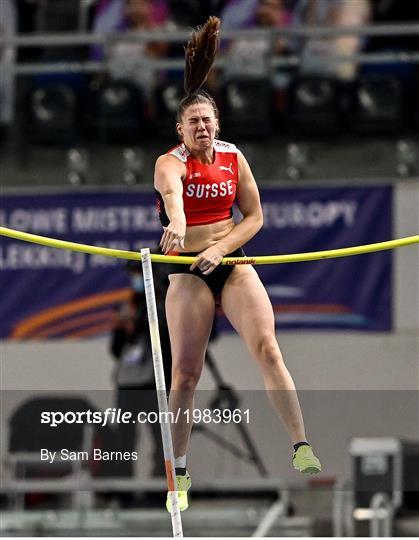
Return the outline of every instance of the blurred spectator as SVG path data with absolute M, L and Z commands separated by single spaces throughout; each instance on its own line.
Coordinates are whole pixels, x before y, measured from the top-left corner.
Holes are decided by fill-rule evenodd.
M 95 11 L 92 32 L 102 34 L 125 31 L 131 27 L 128 11 L 132 8 L 128 5 L 136 0 L 128 1 L 130 0 L 99 0 Z M 165 24 L 168 20 L 169 16 L 169 8 L 166 0 L 150 0 L 144 3 L 149 5 L 145 8 L 147 11 L 147 20 L 143 24 L 152 27 L 158 27 Z M 91 56 L 93 60 L 101 60 L 105 57 L 105 52 L 102 45 L 97 45 L 92 48 Z M 137 0 L 139 4 L 143 3 L 142 0 Z M 140 10 L 145 10 L 141 5 Z
M 259 0 L 227 0 L 220 14 L 223 29 L 240 29 L 254 26 L 255 22 L 255 12 L 259 2 Z
M 361 49 L 364 43 L 363 37 L 356 35 L 340 35 L 342 36 L 311 38 L 307 39 L 303 47 L 301 70 L 302 74 L 314 74 L 334 76 L 342 81 L 350 81 L 355 77 L 357 70 L 357 62 L 347 61 L 337 63 L 329 61 L 330 56 L 336 55 L 345 56 L 357 54 Z M 371 10 L 369 0 L 300 0 L 296 6 L 294 23 L 298 24 L 341 27 L 348 26 L 359 26 L 365 24 L 370 20 Z
M 1 132 L 13 122 L 14 114 L 14 97 L 15 77 L 11 69 L 14 65 L 16 58 L 16 47 L 12 45 L 0 45 L 0 128 Z M 0 36 L 6 38 L 14 38 L 17 28 L 17 15 L 14 2 L 11 0 L 0 0 Z
M 272 40 L 268 38 L 244 39 L 239 39 L 232 42 L 229 46 L 226 52 L 228 56 L 228 62 L 224 72 L 226 78 L 238 75 L 257 77 L 263 76 L 269 73 L 266 63 L 269 54 L 272 52 L 277 55 L 285 54 L 287 48 L 286 41 L 282 38 L 276 39 L 273 45 Z M 254 2 L 250 0 L 245 5 L 253 4 L 253 12 L 249 11 L 239 14 L 238 8 L 241 6 L 236 2 L 231 2 L 225 7 L 230 18 L 227 18 L 228 24 L 232 24 L 233 19 L 240 27 L 269 28 L 278 28 L 286 26 L 291 23 L 291 17 L 288 11 L 284 9 L 283 0 L 258 0 Z M 233 7 L 236 3 L 237 12 L 233 13 Z
M 167 4 L 164 0 L 103 0 L 99 5 L 93 29 L 94 32 L 101 33 L 121 31 L 134 32 L 158 30 L 170 27 Z M 164 56 L 168 49 L 168 45 L 160 41 L 146 43 L 122 38 L 109 46 L 108 54 L 109 60 L 109 74 L 112 79 L 122 79 L 129 80 L 141 88 L 146 97 L 149 97 L 156 80 L 155 71 L 150 64 L 151 59 Z M 95 47 L 92 52 L 93 59 L 98 60 L 103 58 L 104 54 L 103 47 Z
M 117 408 L 131 412 L 136 419 L 139 412 L 159 412 L 156 391 L 145 294 L 141 263 L 129 261 L 126 267 L 130 277 L 131 293 L 129 299 L 118 307 L 111 338 L 111 352 L 117 362 L 115 376 L 117 388 Z M 165 315 L 165 299 L 168 283 L 167 272 L 160 269 L 161 265 L 154 265 L 154 273 L 156 301 L 159 320 L 159 329 L 167 389 L 170 389 L 171 371 L 171 358 L 170 343 Z M 117 450 L 124 452 L 132 452 L 137 450 L 141 423 L 117 424 Z M 164 460 L 159 422 L 149 424 L 154 447 L 152 476 L 164 476 Z M 116 476 L 133 477 L 135 469 L 135 462 L 131 460 L 118 462 L 115 472 Z M 132 493 L 123 493 L 120 498 L 122 504 L 129 506 L 132 501 Z

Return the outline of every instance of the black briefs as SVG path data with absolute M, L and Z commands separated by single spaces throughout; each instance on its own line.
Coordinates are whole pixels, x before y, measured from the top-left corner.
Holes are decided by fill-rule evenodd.
M 173 265 L 169 275 L 172 274 L 188 274 L 195 275 L 204 281 L 208 286 L 212 292 L 215 298 L 220 294 L 226 281 L 235 267 L 232 265 L 219 265 L 208 275 L 204 275 L 201 270 L 197 267 L 192 271 L 189 269 L 191 265 L 185 265 L 178 264 Z M 229 257 L 243 257 L 246 255 L 241 247 L 226 256 Z M 176 255 L 183 256 L 194 257 L 198 255 L 198 252 L 181 252 Z

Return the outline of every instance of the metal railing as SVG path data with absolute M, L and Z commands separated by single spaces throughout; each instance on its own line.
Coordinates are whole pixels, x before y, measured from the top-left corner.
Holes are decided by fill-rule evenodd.
M 345 35 L 353 35 L 369 37 L 390 36 L 419 36 L 419 23 L 385 25 L 381 24 L 358 26 L 332 27 L 328 26 L 303 26 L 288 28 L 225 30 L 222 34 L 223 40 L 245 39 L 249 41 L 257 39 L 265 39 L 272 46 L 266 64 L 268 70 L 280 67 L 299 66 L 302 60 L 298 54 L 283 57 L 274 54 L 274 46 L 276 38 L 306 38 L 333 37 Z M 152 31 L 105 33 L 65 33 L 61 34 L 49 33 L 25 35 L 17 35 L 10 37 L 0 36 L 0 47 L 7 46 L 18 48 L 37 47 L 66 47 L 102 45 L 107 52 L 113 43 L 130 41 L 146 43 L 152 41 L 164 41 L 168 43 L 183 43 L 191 36 L 188 30 L 154 30 Z M 44 63 L 39 62 L 3 65 L 2 69 L 12 72 L 16 75 L 25 75 L 45 73 L 80 72 L 94 73 L 106 70 L 110 65 L 107 60 L 97 62 L 88 61 L 68 61 Z M 388 51 L 347 55 L 327 55 L 327 62 L 339 63 L 347 60 L 361 64 L 376 63 L 419 63 L 419 50 L 417 51 Z M 184 63 L 183 58 L 143 58 L 142 61 L 155 70 L 176 69 L 183 69 Z M 225 66 L 229 60 L 227 55 L 220 55 L 215 64 L 218 68 Z M 312 57 L 310 62 L 322 64 L 325 59 Z
M 222 39 L 227 41 L 231 39 L 250 39 L 292 37 L 310 38 L 317 37 L 333 37 L 345 35 L 356 35 L 366 37 L 412 36 L 419 35 L 419 21 L 415 23 L 359 25 L 351 26 L 324 26 L 302 25 L 290 27 L 266 28 L 233 29 L 222 30 Z M 99 44 L 105 44 L 109 41 L 120 39 L 138 41 L 151 41 L 184 42 L 190 37 L 191 31 L 184 29 L 157 29 L 155 30 L 148 30 L 124 32 L 96 33 L 48 33 L 20 34 L 8 37 L 0 37 L 0 45 L 11 45 L 21 47 L 37 47 L 57 45 L 62 46 L 67 46 Z
M 394 510 L 393 504 L 388 494 L 379 492 L 381 493 L 376 493 L 372 496 L 370 506 L 369 508 L 356 508 L 353 512 L 353 519 L 357 521 L 369 521 L 369 532 L 371 537 L 391 537 L 392 535 Z
M 354 508 L 354 493 L 349 484 L 339 485 L 335 490 L 333 502 L 332 516 L 333 528 L 333 537 L 355 536 L 355 523 L 361 521 L 369 521 L 369 537 L 392 537 L 395 507 L 390 497 L 387 493 L 378 492 L 373 494 L 368 508 Z

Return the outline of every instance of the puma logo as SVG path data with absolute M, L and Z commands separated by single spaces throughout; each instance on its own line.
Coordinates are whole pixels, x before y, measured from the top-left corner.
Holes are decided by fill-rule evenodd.
M 232 163 L 230 163 L 229 167 L 224 166 L 220 166 L 219 169 L 222 171 L 227 171 L 231 173 L 229 174 L 233 174 Z

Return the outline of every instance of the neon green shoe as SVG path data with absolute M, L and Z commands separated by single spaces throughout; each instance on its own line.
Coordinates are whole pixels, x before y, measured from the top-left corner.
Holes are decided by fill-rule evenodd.
M 321 472 L 322 468 L 319 460 L 314 454 L 311 445 L 304 445 L 299 447 L 293 455 L 293 464 L 294 468 L 304 474 L 316 474 Z
M 188 497 L 187 493 L 191 486 L 191 478 L 186 470 L 186 475 L 176 475 L 176 485 L 178 494 L 178 498 L 180 511 L 185 511 L 188 507 Z M 169 513 L 171 511 L 171 500 L 168 492 L 168 494 L 166 503 L 166 507 Z

